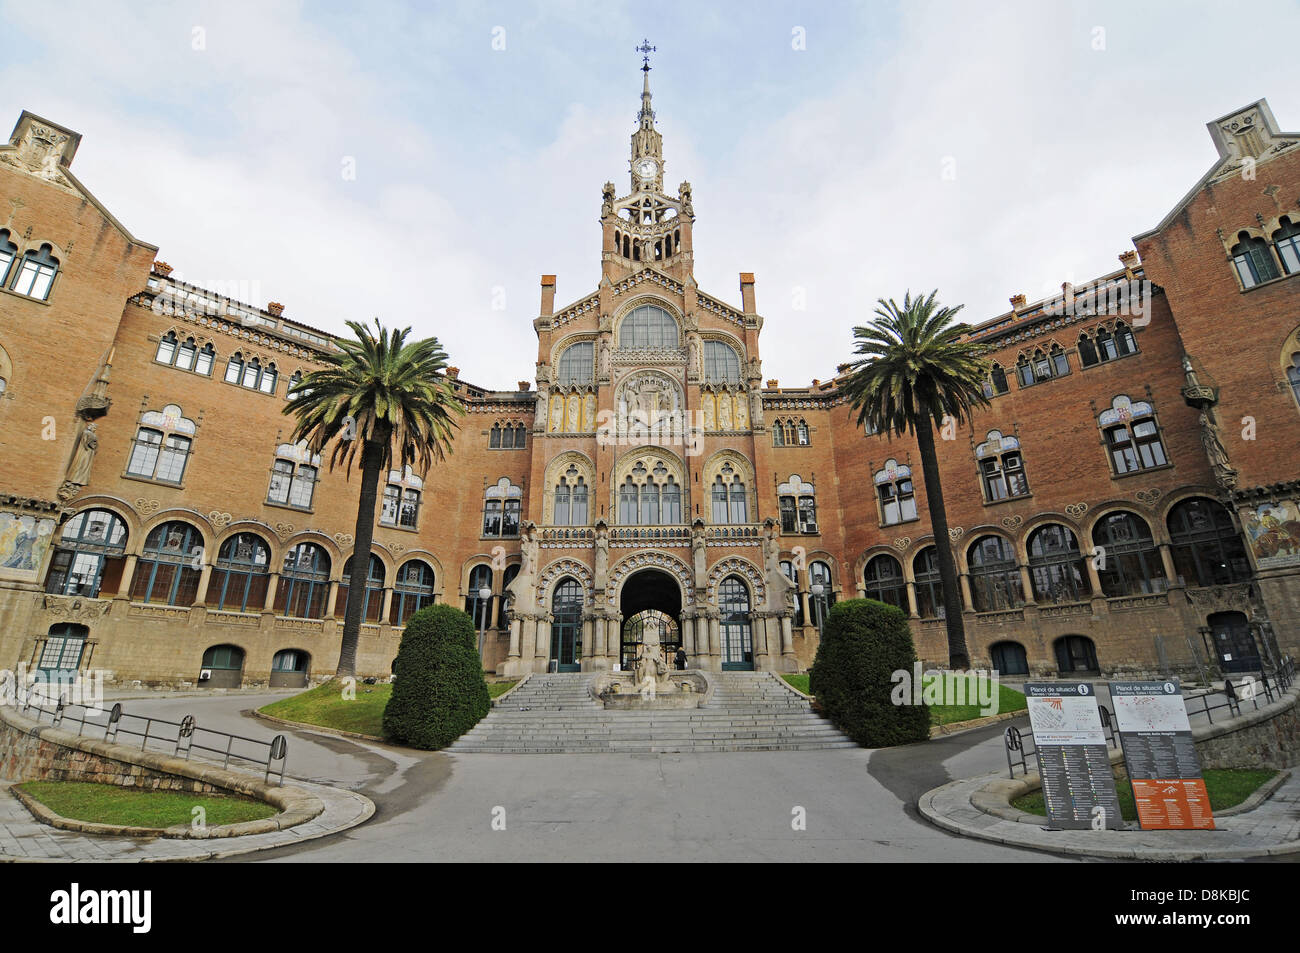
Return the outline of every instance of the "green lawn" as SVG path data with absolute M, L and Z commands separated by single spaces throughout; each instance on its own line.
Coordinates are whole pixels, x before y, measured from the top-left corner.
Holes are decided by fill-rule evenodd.
M 782 674 L 781 677 L 797 690 L 805 694 L 810 694 L 809 687 L 810 676 L 807 674 Z
M 980 706 L 975 703 L 965 705 L 930 706 L 931 723 L 937 725 L 949 724 L 982 717 Z M 1025 697 L 1022 693 L 999 683 L 998 713 L 1026 710 L 1027 705 Z M 809 674 L 783 674 L 782 677 L 791 685 L 805 694 L 809 694 Z
M 290 721 L 381 737 L 383 712 L 392 693 L 392 684 L 384 683 L 374 685 L 356 684 L 356 699 L 344 700 L 340 684 L 332 681 L 297 695 L 277 701 L 260 709 L 263 713 Z M 516 681 L 501 681 L 487 684 L 490 697 L 496 698 L 514 685 Z
M 1239 804 L 1277 773 L 1271 770 L 1205 770 L 1204 777 L 1212 811 L 1221 811 Z M 1123 817 L 1127 822 L 1138 819 L 1131 784 L 1126 780 L 1116 779 L 1117 794 Z M 1014 799 L 1012 806 L 1027 813 L 1042 816 L 1047 816 L 1041 789 Z
M 268 818 L 278 813 L 278 809 L 263 802 L 236 796 L 169 791 L 152 791 L 88 782 L 54 781 L 28 781 L 17 786 L 62 817 L 89 822 L 149 828 L 163 828 L 179 824 L 190 825 L 194 820 L 193 809 L 201 806 L 206 813 L 205 822 L 209 827 Z

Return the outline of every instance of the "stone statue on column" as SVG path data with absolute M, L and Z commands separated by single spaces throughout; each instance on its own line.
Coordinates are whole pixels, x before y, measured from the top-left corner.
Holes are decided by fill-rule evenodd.
M 604 520 L 598 520 L 595 529 L 594 570 L 594 582 L 593 589 L 597 592 L 604 592 L 607 586 L 609 558 L 609 541 L 608 526 Z
M 695 579 L 694 584 L 697 591 L 703 591 L 707 585 L 707 567 L 706 534 L 705 527 L 702 519 L 697 518 L 692 525 L 692 559 Z
M 1207 459 L 1213 470 L 1216 482 L 1223 490 L 1233 490 L 1237 482 L 1237 470 L 1231 466 L 1228 455 L 1218 433 L 1218 427 L 1211 418 L 1208 408 L 1200 414 L 1198 422 L 1201 430 L 1201 440 Z

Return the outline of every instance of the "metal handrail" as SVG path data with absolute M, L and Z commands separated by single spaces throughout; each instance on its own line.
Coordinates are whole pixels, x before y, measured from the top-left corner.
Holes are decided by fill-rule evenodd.
M 104 730 L 103 740 L 117 742 L 120 733 L 140 739 L 140 751 L 147 750 L 151 741 L 171 749 L 172 756 L 189 759 L 192 751 L 202 752 L 221 762 L 224 768 L 229 768 L 232 759 L 264 767 L 263 780 L 268 782 L 273 768 L 278 761 L 278 785 L 283 785 L 287 758 L 287 740 L 284 735 L 277 735 L 268 741 L 199 726 L 191 713 L 177 721 L 151 716 L 132 715 L 123 711 L 120 702 L 107 709 L 68 703 L 66 694 L 62 694 L 52 708 L 37 702 L 37 693 L 29 693 L 20 708 L 24 713 L 35 712 L 38 723 L 43 715 L 49 715 L 53 726 L 70 730 L 68 723 L 70 709 L 80 709 L 80 716 L 73 715 L 79 736 L 85 735 L 87 727 Z M 235 749 L 236 741 L 251 746 L 257 754 L 246 754 Z M 195 739 L 201 734 L 207 739 L 212 735 L 213 743 L 202 743 Z

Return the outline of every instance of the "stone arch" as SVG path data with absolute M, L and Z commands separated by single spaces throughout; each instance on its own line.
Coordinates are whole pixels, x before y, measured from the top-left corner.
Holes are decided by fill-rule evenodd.
M 629 477 L 645 481 L 652 480 L 662 487 L 670 476 L 680 489 L 683 521 L 690 512 L 690 489 L 687 483 L 687 472 L 681 457 L 669 449 L 653 445 L 647 445 L 626 451 L 616 460 L 607 493 L 608 521 L 612 527 L 619 525 L 617 518 L 618 510 L 618 492 Z M 666 472 L 660 477 L 655 474 L 660 464 Z M 637 473 L 637 466 L 643 466 L 646 472 L 642 476 Z
M 678 340 L 676 346 L 682 348 L 685 344 L 685 317 L 681 307 L 664 295 L 649 291 L 643 291 L 636 294 L 616 308 L 611 317 L 611 325 L 614 330 L 615 346 L 620 348 L 624 346 L 621 339 L 622 325 L 625 318 L 637 308 L 646 305 L 658 306 L 668 312 L 677 325 Z
M 606 598 L 607 604 L 617 606 L 621 597 L 623 584 L 630 576 L 643 569 L 658 569 L 675 578 L 681 588 L 683 608 L 693 604 L 695 599 L 693 569 L 679 558 L 663 551 L 651 550 L 627 556 L 611 567 L 607 579 Z
M 736 556 L 728 556 L 716 563 L 709 572 L 707 587 L 707 599 L 710 604 L 716 605 L 717 587 L 721 580 L 730 575 L 737 575 L 744 580 L 749 587 L 752 596 L 751 605 L 758 606 L 766 602 L 766 590 L 762 571 L 753 563 L 746 559 Z
M 135 545 L 128 547 L 129 551 L 139 555 L 149 534 L 158 527 L 168 522 L 182 522 L 191 524 L 200 534 L 203 540 L 204 553 L 203 560 L 208 561 L 208 554 L 216 551 L 213 547 L 213 542 L 217 535 L 210 521 L 196 511 L 187 508 L 177 507 L 161 511 L 143 522 L 141 534 Z
M 111 512 L 123 521 L 127 531 L 127 546 L 133 545 L 135 538 L 144 534 L 145 517 L 140 514 L 129 502 L 114 496 L 104 495 L 96 495 L 73 500 L 70 504 L 74 510 L 69 519 L 91 509 L 102 509 Z M 61 533 L 67 519 L 60 521 L 56 529 L 56 536 Z
M 538 606 L 543 607 L 548 605 L 555 585 L 565 577 L 573 576 L 583 588 L 584 604 L 590 604 L 592 596 L 593 576 L 590 568 L 577 560 L 565 557 L 551 562 L 538 574 Z
M 285 540 L 278 565 L 283 562 L 283 558 L 296 546 L 301 543 L 311 543 L 320 546 L 329 558 L 331 563 L 330 572 L 330 581 L 337 581 L 341 579 L 343 561 L 342 550 L 338 542 L 320 530 L 308 529 L 289 534 Z

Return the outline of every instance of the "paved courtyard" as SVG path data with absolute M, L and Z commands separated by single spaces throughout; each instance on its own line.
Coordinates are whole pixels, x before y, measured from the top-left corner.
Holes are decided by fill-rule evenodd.
M 1002 757 L 1000 726 L 910 749 L 643 755 L 519 755 L 414 753 L 381 745 L 296 730 L 290 732 L 289 776 L 304 780 L 346 786 L 374 799 L 376 815 L 364 825 L 321 841 L 257 853 L 258 861 L 340 862 L 359 861 L 723 860 L 746 861 L 1055 861 L 1050 855 L 992 845 L 950 835 L 920 819 L 912 805 L 922 793 L 953 778 L 997 769 Z M 122 702 L 127 711 L 174 717 L 193 712 L 201 724 L 251 735 L 272 734 L 279 729 L 240 715 L 275 696 L 241 695 L 132 699 Z M 795 831 L 796 808 L 803 808 L 807 829 Z

